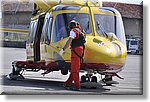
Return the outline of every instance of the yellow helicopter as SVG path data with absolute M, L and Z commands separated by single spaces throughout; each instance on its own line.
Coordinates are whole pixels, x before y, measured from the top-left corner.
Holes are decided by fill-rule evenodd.
M 59 53 L 65 44 L 69 37 L 69 32 L 68 25 L 71 20 L 75 20 L 79 22 L 81 26 L 84 30 L 86 34 L 86 43 L 85 48 L 84 61 L 81 65 L 80 70 L 88 71 L 88 74 L 81 76 L 81 82 L 87 82 L 86 78 L 90 81 L 97 82 L 97 78 L 91 75 L 95 73 L 106 76 L 101 80 L 107 84 L 111 84 L 112 78 L 113 76 L 117 76 L 121 78 L 117 73 L 121 71 L 126 61 L 127 52 L 125 35 L 123 23 L 120 13 L 116 9 L 108 7 L 102 7 L 102 1 L 96 0 L 32 0 L 34 3 L 33 18 L 31 18 L 29 36 L 28 34 L 28 39 L 26 43 L 26 47 L 27 61 L 14 61 L 12 64 L 13 68 L 12 73 L 8 75 L 10 79 L 15 79 L 19 77 L 24 77 L 20 72 L 23 70 L 30 70 L 35 71 L 44 70 L 43 75 L 49 73 L 53 71 L 60 71 L 64 75 L 68 74 L 70 68 L 70 64 L 71 58 L 70 60 L 71 52 L 69 47 L 61 57 Z M 27 0 L 21 0 L 24 4 Z M 26 31 L 23 32 L 26 33 Z

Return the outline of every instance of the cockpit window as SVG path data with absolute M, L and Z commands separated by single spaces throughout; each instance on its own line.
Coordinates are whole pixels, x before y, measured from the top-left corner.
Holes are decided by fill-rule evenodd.
M 37 24 L 38 20 L 34 20 L 36 21 L 31 21 L 30 25 L 30 29 L 29 38 L 27 41 L 27 44 L 32 43 L 34 43 L 35 33 L 37 28 Z
M 100 8 L 100 11 L 106 14 L 96 14 L 94 15 L 96 27 L 97 33 L 100 34 L 104 35 L 105 33 L 105 35 L 109 33 L 114 33 L 120 41 L 124 43 L 125 44 L 126 44 L 125 35 L 124 27 L 123 22 L 121 16 L 121 15 L 118 10 L 117 10 L 113 8 L 107 7 L 104 7 Z
M 77 13 L 79 14 L 75 13 L 63 13 L 65 14 L 61 14 L 57 15 L 55 22 L 54 28 L 53 41 L 51 42 L 56 42 L 61 40 L 67 37 L 69 37 L 69 35 L 70 29 L 68 27 L 69 23 L 71 20 L 75 20 L 79 22 L 81 26 L 84 30 L 86 33 L 86 34 L 90 34 L 91 32 L 90 16 L 87 14 L 83 14 Z
M 115 34 L 115 17 L 111 15 L 99 14 L 95 14 L 94 17 L 96 26 L 96 30 L 98 34 L 105 35 L 104 33 L 108 33 L 111 32 Z
M 50 43 L 51 38 L 50 40 L 51 37 L 51 32 L 52 26 L 53 16 L 50 14 L 46 14 L 45 20 L 44 23 L 42 32 L 41 37 L 41 43 L 45 43 L 49 45 Z

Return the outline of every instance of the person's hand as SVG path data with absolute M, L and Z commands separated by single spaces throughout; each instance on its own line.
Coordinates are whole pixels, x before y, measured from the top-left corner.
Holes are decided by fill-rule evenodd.
M 63 55 L 64 51 L 62 48 L 59 53 L 61 56 Z

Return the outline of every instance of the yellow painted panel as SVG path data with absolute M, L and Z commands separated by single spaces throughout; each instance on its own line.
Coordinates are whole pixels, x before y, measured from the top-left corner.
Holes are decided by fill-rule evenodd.
M 27 30 L 16 29 L 4 28 L 0 28 L 0 32 L 11 32 L 20 33 L 24 33 L 28 34 L 30 32 Z

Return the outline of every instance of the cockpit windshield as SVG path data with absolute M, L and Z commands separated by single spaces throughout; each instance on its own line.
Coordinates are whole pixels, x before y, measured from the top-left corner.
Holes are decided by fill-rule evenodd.
M 118 39 L 124 43 L 125 44 L 126 44 L 125 35 L 123 23 L 120 13 L 116 9 L 107 7 L 104 7 L 99 10 L 104 13 L 98 14 L 94 14 L 94 17 L 96 29 L 97 33 L 101 35 L 107 36 L 108 33 L 112 33 L 116 35 Z
M 96 30 L 98 34 L 106 35 L 104 34 L 107 33 L 111 32 L 115 34 L 116 33 L 115 30 L 115 17 L 110 15 L 99 14 L 95 14 L 94 16 L 95 20 Z
M 69 23 L 71 20 L 75 20 L 79 22 L 81 26 L 84 30 L 86 34 L 90 34 L 92 32 L 91 29 L 90 18 L 89 14 L 85 14 L 77 13 L 79 14 L 75 13 L 63 13 L 65 14 L 61 14 L 57 15 L 55 22 L 54 28 L 53 41 L 53 42 L 57 42 L 58 41 L 64 39 L 64 38 L 69 36 L 70 29 L 68 27 Z

